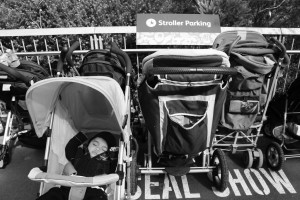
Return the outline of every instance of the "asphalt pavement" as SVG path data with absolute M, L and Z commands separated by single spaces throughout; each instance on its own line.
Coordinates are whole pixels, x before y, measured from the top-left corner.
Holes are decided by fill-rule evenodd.
M 227 161 L 229 166 L 229 184 L 227 189 L 221 193 L 215 190 L 206 173 L 196 174 L 187 174 L 186 176 L 176 177 L 164 174 L 158 175 L 142 175 L 138 182 L 138 192 L 131 198 L 136 199 L 207 199 L 211 200 L 218 199 L 256 199 L 265 200 L 288 199 L 300 199 L 300 175 L 299 171 L 300 159 L 290 159 L 285 162 L 282 170 L 277 171 L 273 171 L 267 168 L 265 164 L 260 169 L 244 169 L 242 161 L 242 155 L 238 154 L 226 154 Z M 27 178 L 29 172 L 33 167 L 42 166 L 44 151 L 39 149 L 30 148 L 16 142 L 12 149 L 12 160 L 4 169 L 0 169 L 0 200 L 31 200 L 36 198 L 39 188 L 39 183 L 31 181 Z M 259 144 L 263 150 L 270 141 L 266 138 L 261 138 Z

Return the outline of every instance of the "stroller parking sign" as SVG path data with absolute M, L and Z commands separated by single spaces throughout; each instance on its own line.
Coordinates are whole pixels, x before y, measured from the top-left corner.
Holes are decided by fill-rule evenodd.
M 137 14 L 137 45 L 211 45 L 216 37 L 221 31 L 219 17 L 218 15 L 189 14 Z

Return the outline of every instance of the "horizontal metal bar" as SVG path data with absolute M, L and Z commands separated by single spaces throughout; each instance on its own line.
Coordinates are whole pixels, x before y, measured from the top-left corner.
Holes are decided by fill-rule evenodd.
M 291 154 L 283 156 L 288 159 L 293 158 L 300 158 L 300 154 Z
M 115 26 L 111 27 L 82 27 L 62 28 L 53 28 L 33 29 L 12 29 L 0 30 L 0 37 L 22 36 L 35 36 L 54 35 L 72 35 L 93 34 L 113 34 L 120 33 L 118 34 L 127 33 L 136 33 L 136 27 L 134 26 Z
M 16 55 L 21 56 L 47 56 L 60 55 L 61 52 L 59 51 L 41 51 L 37 52 L 16 52 Z M 159 50 L 161 49 L 124 49 L 122 50 L 128 53 L 151 53 Z M 80 54 L 84 54 L 88 52 L 90 50 L 76 50 L 72 53 L 76 55 Z
M 60 55 L 60 51 L 40 51 L 38 52 L 16 52 L 16 55 L 21 56 L 47 56 Z M 161 50 L 165 50 L 163 49 L 122 49 L 127 53 L 152 53 Z M 88 52 L 90 50 L 76 50 L 72 53 L 76 55 L 80 54 L 84 54 Z M 300 54 L 300 51 L 298 51 L 297 54 Z M 253 126 L 252 128 L 254 128 Z
M 44 51 L 40 51 L 38 52 L 16 52 L 16 55 L 21 56 L 47 56 L 60 55 L 61 52 L 59 51 L 47 51 L 49 52 Z M 74 51 L 73 54 L 84 54 L 88 52 L 90 50 L 76 50 L 78 51 Z
M 83 27 L 61 28 L 54 28 L 32 29 L 12 29 L 0 30 L 0 37 L 24 36 L 32 36 L 55 35 L 70 35 L 93 34 L 130 34 L 138 32 L 136 26 L 107 26 L 105 27 Z M 253 30 L 266 35 L 300 35 L 300 28 L 270 28 L 248 27 L 221 27 L 221 32 L 236 30 Z
M 288 112 L 287 115 L 300 114 L 300 112 Z
M 287 50 L 286 52 L 289 54 L 300 54 L 300 50 Z
M 223 139 L 223 137 L 228 138 L 235 138 L 239 139 L 250 138 L 259 137 L 256 135 L 242 136 L 233 136 L 219 135 L 220 134 L 214 136 L 222 137 Z
M 235 148 L 242 147 L 255 147 L 256 145 L 255 143 L 243 144 L 234 143 L 230 144 L 223 144 L 215 143 L 214 145 L 213 143 L 213 147 L 237 147 Z
M 163 174 L 168 173 L 165 170 L 165 168 L 139 168 L 142 174 Z M 189 172 L 187 173 L 207 173 L 213 170 L 215 168 L 213 167 L 191 167 Z

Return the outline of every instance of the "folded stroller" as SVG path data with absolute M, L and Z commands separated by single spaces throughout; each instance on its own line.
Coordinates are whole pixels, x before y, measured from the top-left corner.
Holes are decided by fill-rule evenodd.
M 266 160 L 269 167 L 274 170 L 278 170 L 281 169 L 285 159 L 290 158 L 296 158 L 300 157 L 299 151 L 300 149 L 300 108 L 300 96 L 298 91 L 300 84 L 300 77 L 294 80 L 288 89 L 285 93 L 278 94 L 274 96 L 267 111 L 267 121 L 264 123 L 263 130 L 265 134 L 274 140 L 268 146 L 266 150 Z
M 31 83 L 50 77 L 49 76 L 48 72 L 41 66 L 33 62 L 25 60 L 20 60 L 20 64 L 17 68 L 13 68 L 0 63 L 0 82 L 1 88 L 0 95 L 0 99 L 3 103 L 1 110 L 2 121 L 4 129 L 4 134 L 3 138 L 2 145 L 0 145 L 0 168 L 4 168 L 10 160 L 10 153 L 9 149 L 11 140 L 17 138 L 22 142 L 29 145 L 33 147 L 39 147 L 45 144 L 42 139 L 37 139 L 33 129 L 30 117 L 25 104 L 25 94 Z
M 227 95 L 222 111 L 220 122 L 213 143 L 213 148 L 221 148 L 235 154 L 238 151 L 243 152 L 243 161 L 246 168 L 255 167 L 260 168 L 263 164 L 264 157 L 261 149 L 257 148 L 258 139 L 261 135 L 260 132 L 265 118 L 268 105 L 274 94 L 280 70 L 289 63 L 284 46 L 272 37 L 269 42 L 259 33 L 251 31 L 230 31 L 221 33 L 214 41 L 213 48 L 224 51 L 229 55 L 231 67 L 237 69 L 237 75 L 233 76 L 228 88 Z
M 138 96 L 140 105 L 146 128 L 149 132 L 148 141 L 148 152 L 144 162 L 144 167 L 140 168 L 142 173 L 168 173 L 172 175 L 179 176 L 189 173 L 212 172 L 213 178 L 213 182 L 218 190 L 222 191 L 227 187 L 228 177 L 228 169 L 226 160 L 223 152 L 219 148 L 212 152 L 211 144 L 220 115 L 222 106 L 226 93 L 226 88 L 229 75 L 235 73 L 235 70 L 230 68 L 228 57 L 225 53 L 212 49 L 170 49 L 156 52 L 143 59 L 143 73 L 138 90 Z M 157 162 L 151 162 L 156 158 Z
M 105 75 L 68 77 L 58 77 L 41 81 L 31 86 L 26 95 L 26 102 L 31 117 L 34 123 L 34 127 L 38 136 L 41 137 L 45 134 L 48 136 L 45 154 L 45 161 L 46 171 L 43 171 L 39 168 L 33 168 L 27 176 L 32 180 L 41 182 L 40 195 L 46 192 L 51 188 L 57 185 L 66 186 L 74 188 L 99 186 L 104 185 L 112 185 L 110 192 L 107 191 L 108 199 L 125 199 L 125 182 L 128 189 L 130 182 L 130 165 L 132 152 L 131 147 L 130 110 L 129 80 L 132 67 L 128 55 L 122 51 L 113 43 L 111 51 L 116 54 L 121 55 L 126 64 L 126 72 L 127 76 L 126 80 L 125 93 L 121 86 L 114 78 Z M 119 146 L 114 148 L 118 153 L 117 164 L 115 172 L 110 174 L 92 177 L 70 176 L 62 173 L 67 162 L 64 150 L 68 141 L 80 130 L 88 134 L 105 131 L 113 134 L 116 139 L 119 139 Z M 126 195 L 130 196 L 130 192 Z M 69 199 L 73 199 L 69 195 Z

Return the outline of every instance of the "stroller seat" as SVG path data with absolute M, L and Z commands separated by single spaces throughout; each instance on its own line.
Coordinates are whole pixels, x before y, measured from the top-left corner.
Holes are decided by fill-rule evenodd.
M 69 77 L 59 77 L 43 80 L 31 86 L 26 94 L 26 103 L 37 135 L 41 137 L 47 133 L 47 142 L 45 154 L 45 163 L 47 172 L 45 173 L 36 168 L 31 171 L 29 176 L 32 180 L 42 182 L 40 189 L 40 194 L 44 193 L 57 184 L 76 187 L 95 186 L 106 184 L 116 184 L 113 190 L 107 193 L 109 199 L 125 199 L 125 181 L 127 185 L 127 194 L 130 198 L 130 183 L 131 177 L 125 177 L 130 175 L 135 176 L 130 173 L 133 163 L 131 145 L 131 140 L 130 115 L 130 73 L 132 70 L 132 64 L 127 54 L 117 47 L 115 43 L 112 43 L 111 51 L 122 57 L 126 62 L 126 79 L 125 92 L 123 91 L 120 82 L 113 77 L 105 76 L 91 76 Z M 80 131 L 91 136 L 92 133 L 107 132 L 111 133 L 115 139 L 119 139 L 119 145 L 110 150 L 117 153 L 117 159 L 113 158 L 113 164 L 117 163 L 114 173 L 97 177 L 72 177 L 63 175 L 69 162 L 65 155 L 65 147 L 69 140 L 75 136 Z M 96 64 L 100 64 L 97 59 L 93 65 L 87 65 L 87 71 Z M 69 49 L 67 55 L 71 55 L 76 46 Z M 70 199 L 79 199 L 77 195 L 71 197 Z M 96 68 L 101 68 L 101 65 Z

